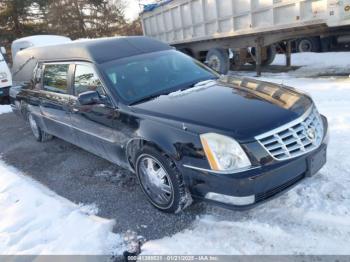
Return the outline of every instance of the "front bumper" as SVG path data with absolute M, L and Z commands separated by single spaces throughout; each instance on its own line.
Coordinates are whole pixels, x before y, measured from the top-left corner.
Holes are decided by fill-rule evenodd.
M 220 174 L 195 170 L 187 170 L 189 176 L 193 178 L 190 188 L 193 197 L 197 199 L 202 200 L 231 209 L 242 210 L 251 208 L 283 193 L 294 187 L 305 178 L 314 175 L 325 162 L 328 139 L 327 119 L 323 118 L 325 130 L 326 131 L 321 145 L 316 149 L 306 154 L 289 160 L 281 161 L 277 161 L 273 164 L 263 165 L 257 168 L 251 169 L 235 174 Z M 319 158 L 321 158 L 321 163 L 314 163 Z M 316 169 L 314 165 L 318 165 Z

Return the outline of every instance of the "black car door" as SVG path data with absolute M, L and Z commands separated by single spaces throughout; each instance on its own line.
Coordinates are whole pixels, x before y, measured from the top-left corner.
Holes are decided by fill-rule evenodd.
M 68 74 L 70 67 L 70 63 L 48 63 L 43 65 L 42 85 L 40 93 L 40 108 L 43 118 L 44 125 L 48 133 L 68 141 L 72 142 L 73 140 L 72 132 L 71 128 L 70 109 L 69 105 L 71 98 L 69 84 Z
M 98 75 L 93 65 L 89 63 L 76 63 L 75 66 L 72 83 L 74 95 L 71 100 L 70 106 L 71 108 L 71 121 L 76 142 L 83 148 L 106 159 L 118 164 L 123 164 L 124 152 L 121 145 L 125 139 L 120 133 L 115 130 L 116 123 L 119 121 L 119 113 L 108 96 Z M 78 95 L 88 91 L 97 91 L 101 98 L 101 102 L 90 105 L 81 105 L 78 100 Z

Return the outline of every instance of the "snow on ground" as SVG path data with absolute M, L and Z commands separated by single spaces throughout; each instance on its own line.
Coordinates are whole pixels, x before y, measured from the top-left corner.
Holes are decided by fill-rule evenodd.
M 303 67 L 293 72 L 289 72 L 288 74 L 294 76 L 300 75 L 307 76 L 313 76 L 324 75 L 341 74 L 345 74 L 349 75 L 350 61 L 350 52 L 333 52 L 329 53 L 297 53 L 292 55 L 292 66 L 301 66 Z M 285 65 L 285 55 L 280 54 L 276 56 L 273 65 Z
M 0 208 L 1 212 L 0 219 L 0 254 L 4 255 L 13 254 L 19 255 L 24 254 L 46 255 L 51 254 L 88 255 L 103 254 L 107 255 L 116 254 L 120 254 L 125 250 L 121 236 L 111 232 L 115 221 L 100 218 L 94 215 L 97 211 L 96 206 L 83 206 L 77 205 L 57 195 L 45 187 L 25 176 L 19 171 L 7 165 L 0 158 Z M 1 111 L 3 106 L 0 106 Z
M 2 114 L 12 112 L 11 107 L 10 105 L 0 105 L 0 114 Z
M 328 117 L 330 129 L 330 142 L 328 152 L 328 161 L 325 167 L 314 177 L 306 179 L 291 191 L 252 210 L 241 212 L 236 212 L 213 207 L 208 207 L 204 215 L 199 216 L 191 227 L 170 237 L 148 242 L 142 248 L 142 254 L 318 254 L 350 254 L 350 108 L 350 78 L 346 77 L 303 78 L 303 71 L 306 75 L 327 73 L 339 63 L 341 73 L 350 71 L 350 53 L 333 53 L 329 54 L 293 54 L 293 60 L 307 66 L 302 68 L 291 74 L 264 74 L 263 80 L 271 81 L 288 85 L 301 89 L 312 95 L 321 113 Z M 318 64 L 319 68 L 309 69 L 312 64 Z M 254 72 L 247 74 L 253 76 Z

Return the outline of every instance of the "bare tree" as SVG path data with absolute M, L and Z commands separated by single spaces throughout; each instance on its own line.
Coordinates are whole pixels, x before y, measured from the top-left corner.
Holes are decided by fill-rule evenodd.
M 124 18 L 123 6 L 107 0 L 50 0 L 46 8 L 45 17 L 48 24 L 49 31 L 64 35 L 70 36 L 72 39 L 89 37 L 91 38 L 115 35 L 119 31 L 126 26 L 126 22 Z
M 36 34 L 54 34 L 67 36 L 73 39 L 84 38 L 91 38 L 120 35 L 137 35 L 142 34 L 139 19 L 128 24 L 125 19 L 124 12 L 125 7 L 122 0 L 0 0 L 0 42 L 10 43 L 15 39 L 25 36 Z

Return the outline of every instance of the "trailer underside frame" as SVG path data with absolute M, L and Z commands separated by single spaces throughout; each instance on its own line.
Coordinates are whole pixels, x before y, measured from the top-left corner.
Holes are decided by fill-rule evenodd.
M 203 60 L 203 53 L 213 48 L 221 48 L 234 50 L 252 47 L 255 47 L 255 60 L 257 77 L 261 75 L 262 55 L 263 48 L 284 41 L 286 42 L 286 48 L 285 52 L 286 58 L 286 66 L 290 67 L 292 63 L 291 58 L 291 42 L 296 39 L 301 38 L 319 36 L 322 38 L 337 35 L 350 35 L 350 26 L 334 27 L 329 27 L 325 24 L 318 24 L 316 25 L 312 25 L 290 28 L 286 28 L 276 31 L 252 34 L 230 36 L 222 38 L 216 38 L 180 43 L 173 44 L 173 46 L 180 50 L 183 49 L 189 50 L 192 56 L 199 60 Z

